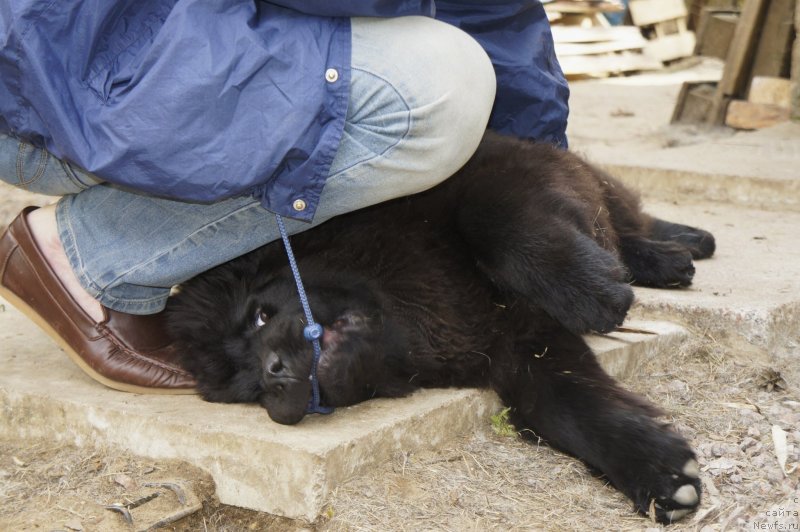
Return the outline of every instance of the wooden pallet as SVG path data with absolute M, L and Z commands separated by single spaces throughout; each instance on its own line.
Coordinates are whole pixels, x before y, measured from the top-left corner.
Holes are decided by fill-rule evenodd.
M 564 74 L 571 78 L 588 76 L 592 77 L 625 73 L 635 71 L 659 69 L 663 67 L 662 63 L 645 56 L 641 52 L 648 42 L 642 35 L 640 29 L 634 26 L 610 26 L 603 13 L 623 10 L 622 4 L 618 2 L 600 2 L 569 0 L 558 0 L 544 5 L 552 21 L 554 15 L 558 14 L 558 22 L 552 25 L 552 30 L 556 52 Z
M 740 10 L 736 10 L 712 8 L 705 8 L 699 17 L 697 36 L 697 43 L 694 54 L 707 57 L 714 57 L 725 61 L 732 42 L 740 15 Z
M 800 122 L 800 36 L 800 8 L 800 0 L 797 0 L 795 7 L 795 13 L 794 17 L 795 31 L 796 38 L 793 44 L 792 63 L 790 78 L 792 80 L 791 93 L 790 97 L 791 99 L 792 119 L 796 121 Z
M 586 28 L 601 26 L 606 27 L 611 26 L 602 13 L 611 13 L 623 11 L 624 7 L 619 1 L 593 0 L 555 0 L 544 3 L 545 10 L 551 23 L 556 21 L 561 24 Z
M 796 37 L 796 29 L 800 29 L 800 0 L 746 0 L 743 6 L 725 57 L 726 61 L 721 80 L 710 88 L 708 84 L 684 84 L 673 117 L 673 122 L 696 122 L 714 125 L 725 125 L 741 129 L 756 129 L 787 120 L 792 116 L 800 119 L 800 46 Z M 790 59 L 794 51 L 794 61 Z
M 634 24 L 642 29 L 649 39 L 648 45 L 644 48 L 644 54 L 652 58 L 665 62 L 693 55 L 696 43 L 695 34 L 687 28 L 688 11 L 683 0 L 631 0 L 628 7 Z
M 583 75 L 592 76 L 607 74 L 617 74 L 634 71 L 649 70 L 662 68 L 662 64 L 647 57 L 640 53 L 647 43 L 637 27 L 627 26 L 582 28 L 574 26 L 553 26 L 552 30 L 557 54 L 564 74 L 570 77 Z

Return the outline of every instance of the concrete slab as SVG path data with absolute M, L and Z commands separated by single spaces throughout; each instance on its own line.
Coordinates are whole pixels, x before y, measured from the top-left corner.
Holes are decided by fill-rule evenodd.
M 706 203 L 677 205 L 665 202 L 645 201 L 646 210 L 663 218 L 705 228 L 715 234 L 718 250 L 713 258 L 695 263 L 697 271 L 691 288 L 680 290 L 660 290 L 636 288 L 637 301 L 631 316 L 656 319 L 668 316 L 693 326 L 699 331 L 717 335 L 737 335 L 748 344 L 763 348 L 791 381 L 800 386 L 800 246 L 800 212 L 768 212 L 731 205 Z
M 631 315 L 653 319 L 677 316 L 703 333 L 739 335 L 743 341 L 763 349 L 796 386 L 800 384 L 800 237 L 797 232 L 800 209 L 800 123 L 786 123 L 764 130 L 749 132 L 694 126 L 670 126 L 670 120 L 683 81 L 719 80 L 722 64 L 716 61 L 704 61 L 692 68 L 673 72 L 573 83 L 568 134 L 572 148 L 644 194 L 646 210 L 664 218 L 703 227 L 716 233 L 719 251 L 713 260 L 698 263 L 694 286 L 689 290 L 661 291 L 636 288 L 638 302 Z
M 570 113 L 567 132 L 571 148 L 592 157 L 601 155 L 606 150 L 617 150 L 622 154 L 629 145 L 652 150 L 668 147 L 670 143 L 687 143 L 709 139 L 709 134 L 698 130 L 694 139 L 688 129 L 679 138 L 668 127 L 683 81 L 715 81 L 721 77 L 722 62 L 711 60 L 691 68 L 674 72 L 663 72 L 627 77 L 618 77 L 570 83 Z M 731 132 L 720 130 L 715 136 L 729 136 Z
M 41 332 L 10 305 L 0 301 L 0 368 L 0 432 L 13 437 L 35 437 L 87 446 L 104 445 L 120 447 L 150 458 L 178 458 L 209 471 L 216 482 L 218 498 L 225 503 L 294 518 L 315 519 L 332 489 L 345 480 L 391 457 L 393 453 L 443 447 L 450 438 L 471 433 L 501 406 L 494 393 L 475 390 L 424 390 L 402 400 L 380 399 L 337 411 L 332 416 L 310 416 L 294 428 L 273 424 L 260 407 L 249 405 L 225 405 L 206 403 L 194 396 L 149 396 L 116 392 L 90 380 Z M 611 373 L 625 377 L 635 375 L 639 360 L 675 349 L 688 336 L 683 328 L 669 323 L 635 322 L 629 326 L 654 332 L 654 335 L 628 333 L 588 338 Z
M 714 80 L 719 74 L 713 63 L 703 63 L 697 67 L 680 72 L 572 83 L 571 114 L 568 131 L 571 147 L 622 180 L 653 197 L 669 201 L 710 200 L 764 209 L 800 211 L 800 123 L 786 123 L 756 132 L 737 132 L 728 128 L 711 129 L 695 126 L 669 126 L 670 120 L 683 81 Z
M 800 211 L 800 123 L 786 123 L 757 132 L 738 132 L 729 138 L 666 149 L 652 150 L 628 150 L 620 154 L 618 148 L 595 152 L 593 160 L 615 176 L 640 190 L 647 190 L 649 195 L 668 200 L 701 199 L 735 204 L 762 209 Z

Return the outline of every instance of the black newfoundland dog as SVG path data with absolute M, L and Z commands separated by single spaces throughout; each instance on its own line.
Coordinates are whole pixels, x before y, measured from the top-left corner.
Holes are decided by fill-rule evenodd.
M 637 197 L 617 181 L 572 154 L 544 145 L 488 134 L 474 156 L 456 175 L 432 190 L 339 217 L 292 239 L 315 319 L 325 328 L 317 376 L 324 405 L 346 406 L 375 397 L 401 397 L 420 387 L 492 387 L 510 408 L 512 422 L 522 435 L 534 435 L 592 465 L 635 502 L 637 508 L 664 523 L 679 519 L 700 504 L 699 467 L 686 440 L 656 418 L 660 410 L 622 388 L 602 370 L 580 334 L 610 331 L 623 322 L 634 296 L 629 283 L 666 288 L 688 286 L 694 273 L 692 260 L 711 256 L 715 243 L 709 232 L 660 220 L 642 213 Z M 259 402 L 276 422 L 294 425 L 304 417 L 311 392 L 312 347 L 303 337 L 305 322 L 283 246 L 277 241 L 187 282 L 169 304 L 170 329 L 184 350 L 186 367 L 197 377 L 203 398 L 217 402 Z

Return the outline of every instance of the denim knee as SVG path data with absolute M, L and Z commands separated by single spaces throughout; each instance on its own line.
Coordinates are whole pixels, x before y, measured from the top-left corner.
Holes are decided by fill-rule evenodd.
M 407 107 L 407 128 L 398 147 L 411 153 L 414 157 L 404 158 L 405 169 L 412 177 L 401 194 L 411 194 L 433 186 L 451 175 L 466 162 L 474 152 L 486 128 L 496 92 L 496 80 L 490 59 L 476 40 L 454 26 L 427 17 L 403 17 L 394 19 L 353 19 L 353 70 L 371 74 L 392 87 Z
M 71 166 L 55 157 L 46 150 L 37 147 L 8 135 L 0 134 L 0 180 L 19 188 L 39 194 L 58 196 L 79 192 L 102 181 L 93 176 Z
M 422 134 L 439 141 L 430 145 L 429 149 L 437 152 L 439 178 L 433 185 L 455 173 L 473 154 L 485 132 L 494 102 L 496 91 L 495 73 L 489 57 L 480 45 L 468 34 L 448 24 L 427 18 L 426 41 L 416 43 L 421 50 L 426 48 L 428 56 L 424 68 L 441 73 L 433 85 L 429 103 L 424 104 L 434 107 L 426 115 L 424 122 L 412 122 L 411 135 Z

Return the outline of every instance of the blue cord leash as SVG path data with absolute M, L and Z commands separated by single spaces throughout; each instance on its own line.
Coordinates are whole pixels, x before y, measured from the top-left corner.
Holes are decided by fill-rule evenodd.
M 303 333 L 306 340 L 312 343 L 314 354 L 311 372 L 309 378 L 312 384 L 312 398 L 307 407 L 306 413 L 330 414 L 334 408 L 320 405 L 320 394 L 317 376 L 317 368 L 321 353 L 320 339 L 324 332 L 323 327 L 314 321 L 306 293 L 301 278 L 300 273 L 289 240 L 287 232 L 281 215 L 275 214 L 276 219 L 289 261 L 290 266 L 297 288 L 298 293 L 307 323 Z

